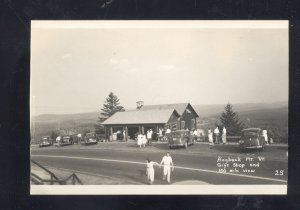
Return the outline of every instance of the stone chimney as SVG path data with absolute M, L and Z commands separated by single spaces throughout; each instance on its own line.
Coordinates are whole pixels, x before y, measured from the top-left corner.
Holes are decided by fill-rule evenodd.
M 137 107 L 135 108 L 139 109 L 144 105 L 144 101 L 137 101 L 136 103 Z

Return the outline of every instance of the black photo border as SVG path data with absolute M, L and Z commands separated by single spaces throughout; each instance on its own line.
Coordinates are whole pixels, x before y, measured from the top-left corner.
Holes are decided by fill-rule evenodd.
M 299 187 L 300 137 L 299 121 L 300 115 L 300 58 L 300 36 L 299 5 L 296 0 L 188 0 L 89 0 L 46 0 L 42 1 L 34 0 L 19 1 L 15 0 L 3 0 L 0 4 L 0 41 L 1 65 L 0 73 L 1 79 L 0 124 L 1 138 L 0 151 L 1 157 L 0 161 L 2 168 L 0 172 L 1 176 L 0 183 L 0 209 L 132 209 L 241 209 L 241 204 L 246 203 L 246 209 L 300 209 L 300 200 L 296 198 L 300 193 Z M 173 196 L 169 195 L 145 196 L 58 196 L 36 196 L 30 195 L 30 172 L 29 168 L 30 162 L 30 141 L 29 96 L 30 74 L 30 20 L 289 20 L 289 157 L 288 196 L 239 196 L 235 195 L 229 196 Z

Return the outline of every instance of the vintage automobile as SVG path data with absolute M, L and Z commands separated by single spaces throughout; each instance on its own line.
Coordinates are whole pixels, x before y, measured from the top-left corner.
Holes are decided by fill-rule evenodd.
M 70 145 L 74 144 L 74 137 L 71 135 L 66 135 L 62 136 L 60 141 L 59 142 L 59 146 L 63 146 Z
M 41 139 L 40 144 L 39 142 L 39 147 L 44 147 L 53 145 L 53 141 L 50 136 L 43 136 Z
M 91 133 L 86 133 L 86 134 L 83 139 L 82 139 L 80 143 L 86 145 L 97 144 L 98 142 L 96 136 L 97 135 L 93 132 L 89 132 Z
M 262 129 L 258 128 L 248 128 L 242 130 L 241 139 L 239 140 L 239 144 L 241 151 L 243 151 L 247 149 L 258 149 L 262 151 L 263 151 L 265 147 L 264 138 L 262 135 Z
M 194 135 L 191 135 L 189 131 L 185 130 L 176 130 L 178 131 L 174 131 L 167 135 L 169 146 L 170 149 L 177 147 L 183 147 L 187 148 L 190 144 L 191 145 L 195 144 L 195 140 Z

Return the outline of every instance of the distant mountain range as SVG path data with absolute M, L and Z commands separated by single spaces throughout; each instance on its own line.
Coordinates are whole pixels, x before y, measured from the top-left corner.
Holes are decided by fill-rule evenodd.
M 276 113 L 286 114 L 288 111 L 288 102 L 277 102 L 273 103 L 249 103 L 233 104 L 234 111 L 238 112 L 241 116 L 249 114 L 252 115 L 256 112 L 259 116 L 263 113 L 268 115 Z M 92 120 L 96 122 L 99 116 L 100 112 L 91 112 L 87 113 L 65 114 L 45 114 L 32 117 L 32 122 L 49 122 L 70 121 L 80 121 L 78 120 L 90 121 Z M 218 115 L 224 110 L 225 104 L 214 104 L 212 105 L 204 104 L 202 105 L 192 105 L 200 117 L 208 117 Z
M 232 104 L 233 106 L 234 111 L 238 112 L 241 116 L 248 113 L 259 112 L 273 112 L 277 110 L 278 111 L 287 111 L 288 109 L 288 102 L 277 102 L 273 103 L 250 103 Z M 223 112 L 225 105 L 223 104 L 215 104 L 213 105 L 193 105 L 194 109 L 195 109 L 199 116 L 207 117 L 215 115 L 219 115 Z
M 253 103 L 233 104 L 234 111 L 238 112 L 241 120 L 251 127 L 261 127 L 267 129 L 273 130 L 277 136 L 283 136 L 287 137 L 288 123 L 288 102 L 278 102 L 276 103 Z M 99 112 L 90 112 L 88 113 L 66 114 L 45 114 L 32 117 L 31 128 L 32 142 L 38 142 L 36 141 L 45 135 L 50 135 L 53 131 L 58 129 L 67 130 L 75 130 L 82 132 L 85 130 L 93 130 L 100 114 Z M 192 105 L 199 116 L 202 122 L 206 122 L 207 126 L 214 126 L 225 106 L 224 104 L 217 104 L 213 105 Z M 205 124 L 200 127 L 206 130 Z

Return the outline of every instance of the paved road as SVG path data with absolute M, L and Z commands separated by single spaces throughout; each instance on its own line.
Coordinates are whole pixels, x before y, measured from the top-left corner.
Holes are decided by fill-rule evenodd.
M 198 154 L 189 153 L 189 151 L 177 153 L 171 152 L 172 157 L 175 164 L 175 169 L 172 174 L 171 181 L 173 183 L 192 180 L 196 180 L 205 184 L 286 184 L 287 176 L 287 160 L 281 159 L 271 158 L 267 155 L 263 161 L 258 162 L 258 155 L 250 156 L 253 161 L 245 161 L 246 155 L 240 155 L 220 152 L 220 155 L 214 155 L 208 150 L 204 150 Z M 155 151 L 147 151 L 136 148 L 128 151 L 124 150 L 99 149 L 92 147 L 54 148 L 56 147 L 46 148 L 33 148 L 31 152 L 32 159 L 46 166 L 61 168 L 97 174 L 110 177 L 114 177 L 142 184 L 147 184 L 146 179 L 144 174 L 145 170 L 145 159 L 149 158 L 154 161 L 160 162 L 161 159 L 165 152 L 163 149 L 161 152 Z M 234 163 L 245 164 L 244 168 L 236 167 L 239 171 L 234 173 L 226 174 L 218 172 L 219 169 L 223 169 L 226 164 L 226 160 L 228 161 L 228 157 L 231 159 L 240 157 L 241 163 L 238 158 Z M 161 180 L 162 174 L 162 169 L 155 167 L 155 184 L 167 184 Z M 227 173 L 232 168 L 233 162 L 228 162 L 230 167 L 226 167 Z M 242 172 L 245 168 L 254 170 L 256 172 Z M 259 162 L 259 167 L 255 167 L 254 164 L 250 169 L 249 163 L 256 164 Z M 221 166 L 217 167 L 218 162 Z

